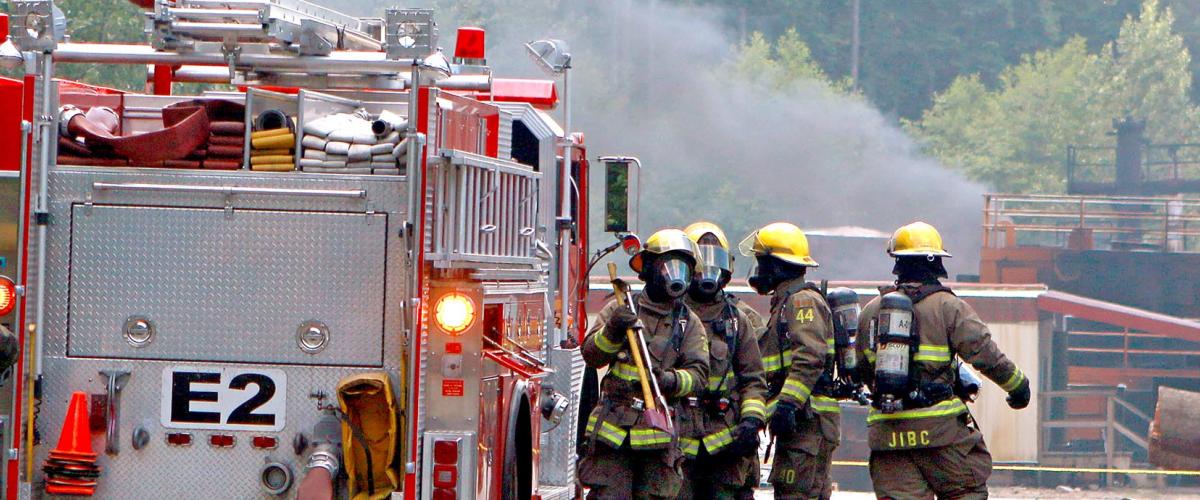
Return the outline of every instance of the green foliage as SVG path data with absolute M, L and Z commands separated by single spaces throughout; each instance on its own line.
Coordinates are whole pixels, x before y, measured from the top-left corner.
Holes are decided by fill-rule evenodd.
M 772 44 L 762 34 L 757 32 L 750 34 L 747 40 L 739 45 L 731 60 L 733 70 L 750 82 L 767 86 L 775 90 L 783 90 L 798 84 L 816 84 L 842 91 L 848 90 L 849 82 L 833 83 L 813 57 L 810 49 L 794 29 L 789 29 Z
M 145 17 L 141 9 L 126 0 L 59 0 L 54 3 L 62 9 L 68 20 L 67 34 L 72 40 L 92 42 L 141 42 L 146 40 L 144 29 Z M 146 68 L 134 65 L 88 65 L 70 64 L 57 67 L 57 76 L 103 86 L 108 86 L 125 90 L 142 90 L 145 86 Z
M 1156 0 L 1147 0 L 1139 16 L 1125 20 L 1118 39 L 1096 54 L 1090 53 L 1084 39 L 1076 37 L 1057 49 L 1041 51 L 1003 72 L 997 85 L 990 90 L 977 75 L 961 76 L 935 97 L 933 105 L 918 121 L 907 123 L 909 129 L 924 140 L 928 152 L 952 167 L 961 168 L 968 176 L 1001 191 L 1026 192 L 1059 192 L 1066 186 L 1063 159 L 1068 145 L 1110 145 L 1113 139 L 1107 136 L 1113 119 L 1129 116 L 1147 122 L 1147 138 L 1154 142 L 1179 142 L 1197 139 L 1198 110 L 1191 102 L 1190 57 L 1180 36 L 1171 32 L 1172 16 L 1169 9 L 1160 9 Z

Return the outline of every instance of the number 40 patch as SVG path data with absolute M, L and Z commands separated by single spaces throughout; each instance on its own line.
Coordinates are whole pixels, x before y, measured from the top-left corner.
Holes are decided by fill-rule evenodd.
M 802 307 L 797 310 L 796 315 L 794 319 L 802 323 L 812 322 L 814 318 L 814 312 L 813 307 Z

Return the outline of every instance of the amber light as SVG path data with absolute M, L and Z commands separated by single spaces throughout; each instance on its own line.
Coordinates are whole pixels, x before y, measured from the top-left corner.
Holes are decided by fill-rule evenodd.
M 16 301 L 16 287 L 12 280 L 4 276 L 0 276 L 0 316 L 8 315 L 14 309 Z
M 456 292 L 451 292 L 439 298 L 434 307 L 434 316 L 438 325 L 442 330 L 451 335 L 459 335 L 474 323 L 476 315 L 476 310 L 474 301 L 466 295 Z

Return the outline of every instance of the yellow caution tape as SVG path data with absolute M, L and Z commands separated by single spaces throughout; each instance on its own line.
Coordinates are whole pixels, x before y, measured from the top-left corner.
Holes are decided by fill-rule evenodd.
M 1200 471 L 1155 470 L 1151 469 L 1118 469 L 1096 468 L 1070 467 L 1027 466 L 1016 465 L 994 465 L 993 470 L 1029 471 L 1052 472 L 1093 473 L 1143 474 L 1150 475 L 1195 476 L 1200 476 Z M 832 461 L 833 465 L 863 467 L 869 466 L 867 461 Z

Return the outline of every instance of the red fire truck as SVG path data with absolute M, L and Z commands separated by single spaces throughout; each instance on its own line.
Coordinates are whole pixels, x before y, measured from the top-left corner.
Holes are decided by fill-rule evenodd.
M 496 79 L 486 65 L 482 29 L 461 28 L 453 57 L 442 55 L 430 10 L 389 8 L 384 18 L 355 18 L 300 0 L 144 0 L 148 45 L 68 42 L 63 16 L 50 0 L 12 0 L 2 61 L 26 69 L 21 102 L 5 102 L 7 113 L 23 113 L 18 133 L 21 193 L 13 323 L 23 345 L 4 431 L 4 482 L 8 499 L 73 492 L 113 498 L 293 496 L 310 455 L 322 439 L 321 422 L 337 419 L 344 452 L 340 494 L 418 498 L 573 498 L 577 424 L 584 369 L 577 345 L 587 320 L 583 308 L 587 261 L 588 165 L 581 135 L 571 133 L 569 104 L 562 125 L 551 114 L 560 104 L 554 80 Z M 145 65 L 148 91 L 133 93 L 55 79 L 56 66 L 80 63 Z M 610 159 L 610 229 L 627 230 L 630 159 Z M 571 58 L 563 42 L 544 39 L 525 46 L 537 64 L 565 82 Z M 173 83 L 221 84 L 194 95 L 174 95 Z

